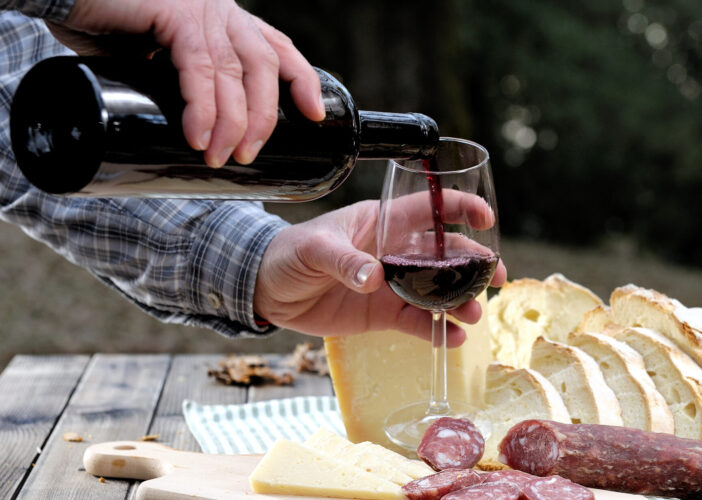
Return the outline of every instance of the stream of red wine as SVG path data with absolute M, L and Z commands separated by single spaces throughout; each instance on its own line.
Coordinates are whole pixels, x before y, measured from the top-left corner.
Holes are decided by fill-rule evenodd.
M 435 237 L 435 256 L 438 261 L 444 260 L 445 256 L 444 225 L 443 227 L 443 201 L 441 181 L 440 176 L 436 172 L 438 169 L 435 155 L 431 158 L 422 160 L 422 163 L 427 175 L 426 175 L 429 188 Z

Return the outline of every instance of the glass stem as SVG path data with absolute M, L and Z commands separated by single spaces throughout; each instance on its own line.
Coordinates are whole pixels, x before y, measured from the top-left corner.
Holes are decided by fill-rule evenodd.
M 446 313 L 442 311 L 432 311 L 432 373 L 430 389 L 430 402 L 427 411 L 427 415 L 443 415 L 448 414 L 450 410 L 448 401 L 447 390 L 447 365 L 446 358 L 447 354 L 446 341 Z

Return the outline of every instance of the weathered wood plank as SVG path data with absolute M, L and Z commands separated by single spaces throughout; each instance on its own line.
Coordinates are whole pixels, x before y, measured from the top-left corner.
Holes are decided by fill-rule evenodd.
M 294 384 L 287 386 L 277 386 L 272 384 L 252 387 L 249 390 L 247 401 L 252 402 L 281 398 L 286 398 L 300 396 L 312 396 L 333 395 L 333 390 L 330 377 L 307 373 L 300 373 L 294 372 Z M 270 355 L 266 356 L 273 368 L 280 368 L 285 357 L 280 355 Z
M 0 376 L 0 441 L 2 448 L 0 455 L 0 498 L 11 498 L 20 487 L 31 470 L 39 449 L 43 446 L 60 416 L 88 363 L 89 356 L 22 356 L 15 356 Z
M 218 362 L 223 359 L 223 355 L 179 355 L 174 357 L 169 375 L 152 424 L 149 433 L 159 435 L 158 441 L 178 449 L 192 451 L 200 451 L 198 444 L 188 429 L 183 416 L 182 407 L 183 400 L 191 399 L 201 404 L 239 404 L 245 402 L 247 392 L 246 388 L 221 384 L 207 374 L 208 369 L 217 367 Z
M 170 357 L 166 355 L 94 355 L 83 377 L 20 493 L 17 498 L 34 500 L 47 499 L 125 499 L 130 481 L 109 479 L 103 484 L 83 470 L 82 457 L 84 450 L 91 444 L 105 441 L 138 439 L 147 433 L 170 366 Z M 68 443 L 61 438 L 68 431 L 76 432 L 85 439 L 79 443 Z

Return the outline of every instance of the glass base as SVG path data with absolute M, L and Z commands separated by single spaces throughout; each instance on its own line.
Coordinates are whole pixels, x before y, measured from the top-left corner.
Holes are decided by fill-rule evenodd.
M 388 438 L 395 444 L 410 452 L 415 453 L 427 428 L 436 420 L 443 417 L 462 418 L 467 418 L 479 429 L 485 441 L 489 438 L 491 431 L 491 424 L 482 411 L 477 407 L 457 401 L 451 401 L 446 405 L 438 407 L 431 407 L 427 401 L 415 403 L 402 407 L 388 415 L 384 422 L 384 431 Z

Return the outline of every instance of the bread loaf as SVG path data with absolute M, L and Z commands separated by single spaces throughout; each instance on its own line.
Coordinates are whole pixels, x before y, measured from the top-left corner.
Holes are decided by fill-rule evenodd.
M 491 298 L 488 304 L 488 314 L 491 342 L 491 348 L 494 359 L 509 365 L 519 367 L 528 367 L 531 356 L 531 346 L 535 339 L 540 336 L 559 341 L 565 342 L 568 334 L 578 326 L 586 312 L 602 304 L 602 300 L 586 288 L 567 279 L 562 274 L 554 274 L 542 281 L 531 279 L 521 279 L 505 284 L 497 295 Z
M 567 408 L 573 423 L 583 423 L 617 425 L 623 425 L 620 403 L 612 390 L 606 383 L 603 374 L 595 360 L 579 348 L 540 337 L 533 344 L 530 367 L 545 376 L 553 385 L 560 395 Z
M 672 414 L 665 400 L 646 371 L 644 361 L 641 355 L 627 344 L 604 334 L 585 332 L 574 332 L 569 335 L 569 343 L 579 348 L 589 355 L 597 362 L 607 384 L 614 392 L 620 404 L 624 426 L 656 432 L 674 433 L 674 422 Z
M 657 331 L 672 341 L 699 364 L 702 364 L 702 308 L 688 308 L 676 300 L 654 290 L 646 289 L 630 284 L 615 289 L 610 296 L 610 304 L 614 320 L 620 325 L 628 327 L 642 327 Z
M 570 423 L 570 416 L 559 394 L 548 380 L 537 372 L 527 368 L 516 368 L 500 363 L 492 363 L 487 367 L 486 380 L 486 416 L 491 423 L 491 433 L 486 440 L 484 454 L 477 466 L 487 471 L 507 467 L 498 460 L 498 445 L 509 429 L 515 424 L 525 419 L 538 418 Z
M 611 332 L 614 338 L 625 342 L 641 354 L 645 364 L 647 372 L 655 384 L 658 391 L 665 399 L 673 415 L 675 426 L 675 435 L 687 438 L 702 439 L 702 368 L 666 337 L 650 329 L 634 327 Z

